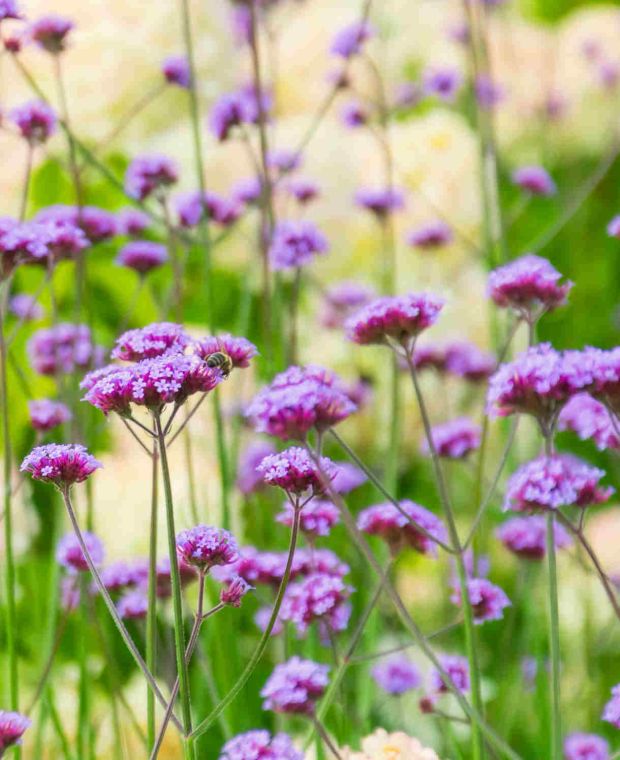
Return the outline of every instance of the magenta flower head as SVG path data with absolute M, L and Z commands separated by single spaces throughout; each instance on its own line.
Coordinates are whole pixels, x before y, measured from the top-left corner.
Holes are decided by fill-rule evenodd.
M 388 343 L 393 340 L 407 350 L 411 348 L 413 343 L 420 334 L 435 323 L 444 304 L 443 299 L 432 294 L 421 293 L 390 297 L 388 296 L 376 299 L 348 319 L 345 326 L 349 339 L 361 345 Z
M 45 237 L 47 246 L 49 250 L 48 256 L 48 260 L 57 261 L 69 259 L 74 259 L 90 246 L 90 241 L 82 229 L 75 224 L 68 222 L 59 222 L 41 223 L 42 227 L 42 233 Z
M 60 489 L 65 489 L 76 483 L 84 482 L 94 471 L 103 465 L 91 455 L 84 446 L 76 444 L 49 444 L 36 447 L 24 458 L 19 471 L 30 473 L 33 479 L 51 483 L 55 485 Z
M 286 185 L 286 192 L 300 204 L 304 206 L 317 199 L 320 195 L 320 189 L 318 184 L 312 180 L 298 177 L 290 179 Z
M 467 581 L 467 587 L 475 624 L 479 625 L 485 622 L 502 619 L 504 608 L 512 604 L 505 593 L 501 588 L 484 578 L 472 578 Z M 461 607 L 461 595 L 460 588 L 456 587 L 450 600 L 457 606 Z
M 616 684 L 612 689 L 612 695 L 610 700 L 605 705 L 602 715 L 602 720 L 610 723 L 616 728 L 620 729 L 620 684 Z
M 331 53 L 344 59 L 349 59 L 359 54 L 364 44 L 375 35 L 375 31 L 367 21 L 357 21 L 339 30 L 333 38 L 330 48 Z
M 31 719 L 17 712 L 0 711 L 0 755 L 4 753 L 8 748 L 21 743 L 21 739 L 26 730 L 31 726 Z
M 116 217 L 110 212 L 95 206 L 84 206 L 80 208 L 69 205 L 58 204 L 41 209 L 36 216 L 36 222 L 50 222 L 60 226 L 65 225 L 81 229 L 90 243 L 94 244 L 112 238 L 117 232 L 117 226 Z
M 322 305 L 320 318 L 323 326 L 332 329 L 339 329 L 344 326 L 346 319 L 362 307 L 368 304 L 376 295 L 374 290 L 368 286 L 351 280 L 346 280 L 333 285 L 325 292 L 324 301 Z
M 497 363 L 493 354 L 483 351 L 474 344 L 467 342 L 454 342 L 445 347 L 444 367 L 447 372 L 470 382 L 479 382 L 488 378 L 495 371 Z
M 523 465 L 512 475 L 507 483 L 504 506 L 505 510 L 511 509 L 520 512 L 534 512 L 561 509 L 561 507 L 574 506 L 583 508 L 606 502 L 614 492 L 613 488 L 600 486 L 600 481 L 605 475 L 604 471 L 594 467 L 570 455 L 556 455 L 551 457 L 541 456 Z
M 135 271 L 142 277 L 151 271 L 163 265 L 168 259 L 168 253 L 165 245 L 145 240 L 136 240 L 128 243 L 121 248 L 116 259 L 116 264 L 127 267 Z
M 470 684 L 469 669 L 467 659 L 464 657 L 456 655 L 440 655 L 438 659 L 442 668 L 447 673 L 454 685 L 460 692 L 469 692 Z M 441 694 L 449 692 L 450 690 L 443 677 L 437 669 L 433 669 L 430 674 L 430 679 L 431 691 L 436 694 Z
M 251 177 L 242 179 L 235 184 L 232 191 L 233 198 L 239 202 L 247 206 L 255 205 L 262 198 L 262 183 L 260 177 Z
M 295 656 L 286 661 L 277 665 L 259 694 L 264 698 L 263 709 L 286 714 L 313 714 L 315 702 L 323 695 L 328 684 L 329 666 L 324 665 Z
M 497 531 L 497 537 L 501 540 L 505 547 L 519 557 L 530 560 L 540 560 L 544 558 L 546 553 L 546 519 L 541 514 L 523 517 L 515 517 L 502 524 Z M 569 534 L 561 524 L 554 522 L 554 541 L 556 549 L 562 549 L 572 545 L 572 540 Z
M 474 88 L 476 99 L 481 108 L 487 110 L 491 110 L 504 100 L 506 93 L 504 88 L 487 75 L 481 73 L 475 80 Z
M 28 407 L 31 425 L 36 430 L 40 432 L 47 432 L 69 421 L 72 416 L 68 408 L 65 404 L 45 399 L 29 401 Z
M 171 354 L 182 354 L 190 341 L 189 337 L 181 325 L 167 322 L 153 323 L 142 328 L 133 329 L 125 332 L 118 338 L 111 354 L 113 358 L 125 361 L 136 362 L 146 359 L 150 359 Z
M 218 353 L 224 353 L 231 359 L 233 368 L 248 368 L 252 359 L 258 355 L 258 350 L 255 345 L 245 338 L 232 336 L 231 334 L 226 333 L 216 336 L 209 336 L 190 343 L 190 352 L 196 355 L 203 360 L 208 360 L 211 355 Z
M 27 346 L 30 361 L 35 371 L 40 374 L 51 376 L 63 373 L 69 374 L 79 369 L 83 370 L 92 368 L 101 363 L 101 348 L 93 344 L 90 329 L 85 325 L 66 323 L 60 323 L 54 327 L 40 330 L 34 333 Z
M 260 116 L 259 111 L 262 110 L 263 118 L 267 119 L 271 105 L 271 97 L 266 93 L 262 93 L 259 105 L 259 97 L 254 87 L 248 87 L 237 91 L 221 95 L 212 106 L 209 118 L 209 129 L 220 142 L 227 140 L 234 128 L 247 124 L 257 124 Z
M 300 529 L 307 535 L 313 537 L 321 536 L 324 537 L 329 535 L 332 527 L 338 523 L 340 515 L 338 508 L 332 502 L 322 499 L 312 499 L 309 503 L 304 506 L 301 513 Z M 292 506 L 289 502 L 284 502 L 283 511 L 276 516 L 277 521 L 289 527 L 293 526 L 294 514 L 294 510 Z
M 191 85 L 191 73 L 189 61 L 185 55 L 173 55 L 166 58 L 163 62 L 161 68 L 162 73 L 166 81 L 170 84 L 175 85 L 184 89 L 189 89 Z
M 277 179 L 286 174 L 290 174 L 302 166 L 302 159 L 301 154 L 297 151 L 284 148 L 270 150 L 267 155 L 267 164 L 274 172 Z
M 56 55 L 66 50 L 67 36 L 74 27 L 74 21 L 54 14 L 50 14 L 42 17 L 33 22 L 30 27 L 30 36 L 34 42 L 49 53 Z
M 292 447 L 282 452 L 267 456 L 257 467 L 258 471 L 263 474 L 264 482 L 269 485 L 280 487 L 291 496 L 299 496 L 309 492 L 314 495 L 322 494 L 328 485 L 325 479 L 330 479 L 333 474 L 333 462 L 325 457 L 320 459 L 320 469 L 311 457 L 307 450 L 299 447 Z
M 27 222 L 13 225 L 0 236 L 0 253 L 2 257 L 2 267 L 3 275 L 7 276 L 17 266 L 21 264 L 47 264 L 50 254 L 48 230 L 42 225 L 35 222 Z
M 178 181 L 178 169 L 175 163 L 168 157 L 161 155 L 146 155 L 135 158 L 130 164 L 125 175 L 125 190 L 130 197 L 142 201 L 155 193 L 159 194 Z
M 180 532 L 176 538 L 177 555 L 186 563 L 195 567 L 202 573 L 208 572 L 211 567 L 218 565 L 227 565 L 233 563 L 238 557 L 238 547 L 235 539 L 228 531 L 210 526 L 199 525 L 191 529 Z
M 555 183 L 549 174 L 543 167 L 537 166 L 525 166 L 515 170 L 512 176 L 513 184 L 520 188 L 531 195 L 542 196 L 551 196 L 557 193 L 557 189 Z
M 357 206 L 370 212 L 381 222 L 390 214 L 403 209 L 405 205 L 405 199 L 404 192 L 398 188 L 387 188 L 383 189 L 367 188 L 362 188 L 356 192 L 354 199 Z
M 220 594 L 220 603 L 238 608 L 240 608 L 243 597 L 250 591 L 254 588 L 240 576 L 235 576 L 225 585 Z
M 87 561 L 80 544 L 76 535 L 72 532 L 67 534 L 61 538 L 58 544 L 56 555 L 57 561 L 71 573 L 83 572 L 87 572 L 89 569 Z M 95 535 L 89 532 L 83 532 L 83 537 L 86 548 L 95 566 L 102 565 L 104 558 L 104 549 L 101 540 Z
M 116 218 L 117 224 L 117 230 L 120 235 L 124 235 L 130 237 L 140 237 L 151 225 L 151 217 L 144 212 L 134 208 L 129 207 L 119 211 Z
M 614 429 L 609 410 L 605 405 L 587 393 L 579 393 L 570 399 L 560 413 L 558 420 L 558 429 L 562 431 L 569 430 L 573 432 L 582 440 L 592 440 L 599 450 L 620 449 L 620 440 Z
M 401 500 L 399 504 L 400 510 L 391 503 L 384 503 L 369 507 L 360 512 L 357 519 L 358 529 L 370 535 L 378 536 L 386 541 L 393 555 L 406 547 L 410 547 L 423 554 L 436 556 L 436 546 L 433 538 L 446 542 L 447 534 L 444 524 L 433 513 L 421 506 L 409 500 Z M 426 533 L 422 533 L 417 526 L 423 528 Z
M 258 470 L 258 466 L 268 455 L 275 454 L 276 450 L 274 445 L 270 442 L 266 441 L 252 441 L 241 453 L 237 469 L 237 476 L 236 485 L 243 495 L 250 495 L 264 486 L 264 481 L 262 475 Z
M 434 250 L 450 244 L 453 239 L 453 234 L 452 230 L 447 224 L 442 221 L 434 221 L 418 228 L 410 233 L 407 238 L 407 242 L 410 246 L 424 250 Z
M 356 101 L 352 101 L 345 104 L 341 111 L 341 118 L 343 123 L 346 127 L 353 128 L 361 127 L 365 125 L 369 122 L 371 115 L 369 109 L 362 103 Z
M 287 734 L 279 733 L 273 736 L 266 730 L 253 730 L 236 736 L 227 742 L 222 748 L 219 760 L 303 760 L 303 753 L 295 748 L 291 739 Z
M 11 119 L 18 129 L 22 137 L 33 146 L 43 144 L 55 133 L 57 125 L 57 118 L 53 109 L 43 101 L 32 100 L 13 109 L 10 114 Z
M 44 314 L 43 308 L 38 303 L 35 298 L 27 294 L 18 294 L 10 299 L 9 306 L 9 311 L 20 320 L 24 322 L 36 321 L 42 318 Z
M 428 95 L 433 96 L 447 103 L 453 103 L 463 83 L 462 75 L 455 69 L 451 68 L 434 68 L 426 71 L 423 76 L 423 84 L 424 92 Z
M 435 426 L 430 430 L 435 450 L 439 456 L 452 459 L 462 459 L 480 446 L 481 432 L 480 426 L 475 424 L 467 418 L 459 418 Z M 430 448 L 426 437 L 422 443 L 422 450 L 424 454 L 430 455 Z
M 620 215 L 617 215 L 610 221 L 607 227 L 607 232 L 608 236 L 620 239 Z
M 306 367 L 292 366 L 275 377 L 271 384 L 259 392 L 246 409 L 246 414 L 256 431 L 275 436 L 283 440 L 294 439 L 303 441 L 311 429 L 323 432 L 350 416 L 356 409 L 355 404 L 351 401 L 341 380 L 333 372 L 317 366 L 310 365 Z
M 566 303 L 568 293 L 572 287 L 571 281 L 560 283 L 562 276 L 551 264 L 548 260 L 532 254 L 528 254 L 491 272 L 488 281 L 488 295 L 500 307 L 512 308 L 523 318 L 529 321 Z
M 373 678 L 380 688 L 389 694 L 398 696 L 414 689 L 419 688 L 422 684 L 422 678 L 418 669 L 405 654 L 397 654 L 387 659 L 374 667 L 371 672 Z
M 600 735 L 576 732 L 568 735 L 564 742 L 564 756 L 565 760 L 609 760 L 610 755 L 608 742 Z
M 0 0 L 0 21 L 11 19 L 17 20 L 22 18 L 22 14 L 16 0 Z
M 345 630 L 349 620 L 351 609 L 348 601 L 352 588 L 343 582 L 341 577 L 325 573 L 315 572 L 288 586 L 283 600 L 280 616 L 283 621 L 289 621 L 293 623 L 299 636 L 303 637 L 312 623 L 318 621 L 332 632 Z
M 208 190 L 204 194 L 199 191 L 193 191 L 182 194 L 175 199 L 176 208 L 181 226 L 188 228 L 196 227 L 202 220 L 206 218 L 223 227 L 231 227 L 239 218 L 243 209 L 239 198 L 226 198 Z
M 320 230 L 311 222 L 303 220 L 297 221 L 283 221 L 278 223 L 274 231 L 269 250 L 269 257 L 272 269 L 278 271 L 297 268 L 311 263 L 315 256 L 326 253 L 329 248 L 328 241 Z
M 145 619 L 148 609 L 148 596 L 141 590 L 130 590 L 121 596 L 116 605 L 120 617 L 124 619 Z

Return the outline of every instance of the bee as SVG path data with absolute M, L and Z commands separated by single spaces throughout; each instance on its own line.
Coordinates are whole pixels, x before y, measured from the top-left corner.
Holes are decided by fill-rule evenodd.
M 230 374 L 233 368 L 233 363 L 231 357 L 223 351 L 219 351 L 209 355 L 206 359 L 207 366 L 211 368 L 216 368 L 220 370 L 224 378 L 227 378 Z

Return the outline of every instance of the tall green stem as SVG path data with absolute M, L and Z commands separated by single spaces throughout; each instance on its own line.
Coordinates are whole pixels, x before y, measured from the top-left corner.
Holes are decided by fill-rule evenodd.
M 78 734 L 77 741 L 79 758 L 88 758 L 90 742 L 89 693 L 90 686 L 88 674 L 88 652 L 87 643 L 89 639 L 88 632 L 89 619 L 88 610 L 88 596 L 89 592 L 87 575 L 82 574 L 79 580 L 81 623 L 82 630 L 78 646 L 79 652 L 80 681 L 79 685 L 78 728 Z
M 548 569 L 549 630 L 550 655 L 551 663 L 551 706 L 552 714 L 551 741 L 550 760 L 562 760 L 562 737 L 560 687 L 560 660 L 559 617 L 555 541 L 554 537 L 555 519 L 554 511 L 550 510 L 547 515 L 546 546 Z
M 152 452 L 151 499 L 149 549 L 148 603 L 146 625 L 146 664 L 151 673 L 155 673 L 157 634 L 157 574 L 156 570 L 157 556 L 157 528 L 158 506 L 158 455 L 157 448 L 154 443 Z M 147 687 L 147 735 L 148 747 L 152 746 L 155 740 L 155 699 L 151 689 Z

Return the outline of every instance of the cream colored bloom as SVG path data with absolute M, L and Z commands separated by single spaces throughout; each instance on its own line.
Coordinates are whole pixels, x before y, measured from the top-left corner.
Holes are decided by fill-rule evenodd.
M 345 760 L 439 760 L 438 755 L 431 748 L 424 748 L 417 739 L 400 732 L 389 734 L 383 729 L 377 729 L 373 734 L 363 739 L 361 752 L 349 752 L 344 755 Z

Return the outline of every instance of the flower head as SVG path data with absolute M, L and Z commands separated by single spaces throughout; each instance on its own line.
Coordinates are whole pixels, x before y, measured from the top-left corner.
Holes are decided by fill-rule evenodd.
M 236 736 L 227 742 L 222 749 L 218 760 L 303 760 L 303 753 L 295 748 L 291 739 L 287 734 L 281 733 L 272 736 L 267 730 L 253 730 Z
M 168 157 L 161 155 L 145 155 L 136 158 L 130 163 L 125 176 L 125 190 L 129 196 L 141 201 L 147 198 L 154 193 L 158 193 L 165 190 L 178 181 L 178 169 L 175 163 Z
M 101 569 L 100 576 L 103 584 L 108 591 L 112 593 L 126 589 L 137 585 L 140 580 L 137 575 L 134 566 L 125 561 L 121 560 L 110 564 Z
M 267 119 L 271 104 L 271 98 L 265 91 L 259 96 L 254 87 L 247 87 L 234 92 L 222 94 L 212 106 L 209 118 L 209 129 L 220 142 L 228 139 L 232 130 L 237 127 L 247 124 L 258 124 L 262 111 L 263 118 Z
M 320 189 L 318 184 L 312 180 L 298 177 L 289 180 L 285 188 L 288 194 L 300 204 L 305 205 L 317 199 L 320 194 Z
M 213 354 L 218 353 L 225 353 L 231 360 L 234 368 L 248 368 L 252 359 L 258 355 L 258 350 L 255 345 L 245 338 L 233 336 L 227 333 L 216 336 L 209 336 L 190 343 L 190 351 L 205 361 Z
M 550 196 L 555 194 L 557 190 L 555 183 L 548 173 L 543 167 L 537 166 L 525 166 L 518 169 L 513 173 L 512 180 L 514 184 L 531 195 L 546 196 Z
M 401 500 L 399 504 L 400 510 L 393 504 L 389 502 L 376 505 L 363 510 L 358 514 L 357 525 L 360 530 L 370 535 L 380 536 L 386 541 L 394 553 L 408 545 L 423 554 L 436 555 L 435 538 L 441 541 L 445 541 L 447 536 L 446 530 L 440 519 L 427 509 L 409 500 Z M 417 526 L 421 526 L 432 538 L 421 532 Z
M 620 684 L 616 684 L 612 689 L 612 695 L 610 700 L 605 705 L 602 715 L 602 720 L 610 723 L 615 727 L 620 729 Z
M 86 206 L 80 207 L 60 204 L 56 204 L 42 209 L 36 216 L 36 222 L 50 222 L 58 226 L 66 225 L 81 229 L 90 243 L 94 244 L 112 238 L 117 232 L 117 224 L 115 215 L 109 211 L 93 206 Z
M 87 572 L 89 568 L 86 558 L 79 541 L 75 533 L 71 532 L 62 537 L 58 544 L 56 555 L 57 562 L 72 573 L 83 572 Z M 84 532 L 82 534 L 86 548 L 95 566 L 102 565 L 104 557 L 104 548 L 100 539 L 95 535 L 89 532 Z
M 229 227 L 239 219 L 243 208 L 239 198 L 226 198 L 208 190 L 202 194 L 199 190 L 177 196 L 175 200 L 176 208 L 181 226 L 188 228 L 196 227 L 205 218 L 223 227 Z
M 42 432 L 46 432 L 69 421 L 72 416 L 68 408 L 65 404 L 45 399 L 29 401 L 28 407 L 31 425 L 36 430 Z
M 339 462 L 334 463 L 335 473 L 331 481 L 332 490 L 340 494 L 345 494 L 359 487 L 367 481 L 367 476 L 362 470 L 355 465 L 347 462 Z
M 366 21 L 357 21 L 339 30 L 333 38 L 330 49 L 331 53 L 344 59 L 348 59 L 360 53 L 365 42 L 372 38 L 375 34 L 373 27 Z
M 499 307 L 511 307 L 526 318 L 531 319 L 541 311 L 549 311 L 565 304 L 572 285 L 570 281 L 561 284 L 562 276 L 547 259 L 532 254 L 528 254 L 490 272 L 488 283 L 488 295 Z
M 302 508 L 300 522 L 300 528 L 306 535 L 313 536 L 320 536 L 324 537 L 329 535 L 332 527 L 338 523 L 340 515 L 338 508 L 331 502 L 327 500 L 314 498 Z M 289 502 L 285 502 L 283 509 L 276 517 L 277 521 L 289 527 L 293 525 L 294 517 L 294 510 L 292 506 Z
M 357 101 L 351 101 L 344 105 L 341 112 L 341 118 L 344 125 L 351 128 L 355 128 L 363 126 L 369 122 L 371 114 L 369 110 L 364 104 Z
M 191 529 L 180 532 L 176 538 L 177 555 L 186 563 L 195 567 L 204 573 L 209 571 L 214 565 L 227 565 L 233 563 L 238 558 L 238 550 L 236 541 L 231 533 L 226 530 L 204 525 L 199 525 Z
M 591 734 L 576 732 L 568 735 L 564 742 L 564 756 L 565 760 L 609 760 L 610 755 L 608 742 L 602 737 L 595 734 Z
M 154 269 L 164 264 L 168 259 L 168 255 L 166 246 L 154 242 L 143 240 L 137 240 L 128 243 L 121 248 L 116 259 L 117 264 L 134 270 L 142 277 Z
M 299 635 L 304 636 L 312 622 L 319 620 L 327 626 L 330 631 L 335 632 L 346 630 L 351 610 L 347 601 L 353 588 L 344 583 L 341 577 L 327 573 L 315 572 L 288 586 L 281 606 L 280 617 L 283 621 L 289 621 L 293 623 Z
M 410 233 L 407 238 L 407 242 L 410 246 L 425 250 L 433 250 L 442 247 L 451 243 L 453 239 L 453 233 L 451 228 L 445 223 L 439 220 L 427 224 L 418 228 Z
M 21 738 L 25 732 L 30 727 L 31 723 L 29 718 L 17 712 L 0 711 L 0 754 L 10 747 L 21 743 Z
M 504 87 L 497 83 L 489 75 L 481 74 L 476 77 L 474 85 L 474 89 L 477 102 L 482 109 L 489 110 L 493 109 L 505 98 L 506 94 Z
M 24 458 L 20 468 L 21 472 L 29 472 L 34 479 L 52 483 L 60 488 L 65 488 L 76 483 L 82 482 L 96 470 L 103 465 L 91 455 L 84 446 L 76 444 L 49 444 L 36 447 Z
M 0 0 L 0 21 L 8 19 L 20 19 L 22 16 L 17 0 Z
M 222 590 L 220 594 L 220 599 L 221 603 L 238 608 L 241 606 L 242 598 L 250 591 L 254 588 L 238 575 L 229 581 Z
M 173 55 L 166 58 L 163 62 L 161 68 L 162 73 L 166 81 L 170 84 L 176 85 L 184 89 L 189 89 L 191 85 L 191 73 L 189 61 L 185 55 Z
M 502 524 L 497 531 L 497 535 L 507 549 L 523 559 L 537 560 L 543 559 L 546 553 L 546 531 L 547 527 L 545 517 L 541 515 L 534 515 L 523 517 L 515 517 Z M 572 539 L 564 527 L 556 522 L 554 526 L 554 542 L 556 549 L 561 549 L 571 545 Z
M 302 714 L 312 714 L 314 710 L 314 704 L 323 694 L 328 684 L 329 667 L 295 656 L 286 661 L 277 665 L 260 693 L 264 700 L 263 709 L 279 713 Z
M 487 621 L 503 619 L 503 608 L 512 605 L 504 591 L 498 586 L 483 578 L 472 578 L 467 581 L 467 588 L 475 624 L 479 625 Z M 459 586 L 454 591 L 450 601 L 461 607 L 461 594 Z
M 462 459 L 480 446 L 481 428 L 467 418 L 459 418 L 434 426 L 431 431 L 431 435 L 436 452 L 441 457 L 456 459 Z M 426 437 L 422 444 L 422 451 L 426 454 L 430 454 L 430 448 Z
M 382 297 L 373 301 L 348 319 L 345 325 L 349 339 L 361 345 L 386 342 L 390 338 L 403 346 L 409 345 L 422 332 L 435 323 L 444 304 L 442 299 L 432 294 L 421 293 L 390 297 Z
M 343 281 L 331 287 L 325 293 L 325 297 L 321 312 L 321 322 L 326 328 L 338 329 L 343 327 L 348 317 L 367 304 L 376 296 L 372 288 L 354 281 Z
M 299 447 L 292 447 L 282 452 L 267 456 L 257 467 L 258 471 L 262 473 L 265 483 L 282 488 L 289 494 L 299 496 L 307 492 L 315 494 L 322 494 L 326 487 L 325 478 L 330 478 L 333 471 L 333 463 L 328 458 L 322 458 L 320 462 L 320 469 L 311 457 L 307 450 Z
M 425 93 L 448 103 L 454 102 L 456 96 L 462 85 L 462 77 L 458 70 L 451 68 L 432 68 L 423 73 L 423 85 Z
M 390 214 L 403 209 L 405 205 L 405 198 L 403 190 L 396 188 L 387 188 L 383 189 L 369 188 L 362 188 L 356 192 L 354 200 L 356 205 L 374 214 L 379 220 L 383 220 Z
M 493 355 L 482 350 L 472 343 L 459 341 L 451 343 L 445 347 L 444 362 L 444 367 L 447 372 L 470 382 L 479 382 L 488 378 L 496 368 L 496 360 Z
M 620 239 L 620 215 L 616 215 L 609 223 L 607 227 L 607 232 L 608 236 Z
M 327 240 L 321 231 L 311 222 L 303 220 L 297 221 L 285 221 L 279 222 L 274 231 L 269 251 L 269 256 L 272 269 L 277 271 L 300 267 L 309 264 L 313 259 L 317 255 L 326 253 L 329 247 Z
M 17 127 L 22 137 L 28 141 L 31 145 L 36 145 L 44 143 L 55 133 L 57 124 L 57 118 L 54 110 L 43 101 L 33 100 L 16 107 L 12 110 L 10 115 L 12 120 Z
M 43 309 L 38 303 L 34 297 L 24 293 L 13 296 L 10 300 L 9 305 L 10 312 L 20 320 L 26 322 L 38 320 L 42 318 L 44 313 Z
M 128 207 L 118 212 L 116 220 L 117 222 L 117 230 L 119 234 L 131 237 L 138 237 L 144 233 L 151 225 L 151 217 L 143 211 L 130 207 Z
M 101 358 L 101 351 L 99 347 L 93 344 L 90 329 L 85 325 L 66 323 L 59 323 L 55 327 L 38 330 L 34 333 L 27 346 L 28 353 L 32 366 L 37 373 L 44 375 L 69 374 L 79 369 L 87 369 L 99 365 Z
M 133 362 L 160 357 L 171 354 L 181 354 L 189 344 L 190 340 L 183 327 L 179 324 L 167 322 L 153 323 L 142 328 L 133 329 L 125 332 L 116 340 L 115 347 L 112 352 L 112 358 Z
M 422 678 L 418 669 L 406 655 L 398 654 L 388 658 L 384 661 L 377 665 L 372 670 L 372 676 L 376 683 L 386 692 L 393 695 L 400 695 L 414 689 L 419 688 L 422 684 Z
M 120 597 L 117 603 L 117 607 L 120 617 L 124 619 L 142 619 L 146 617 L 148 609 L 148 598 L 143 590 L 136 589 L 128 591 Z
M 460 692 L 468 692 L 470 687 L 469 670 L 468 663 L 466 658 L 458 655 L 439 655 L 439 662 L 444 671 L 447 673 L 454 685 Z M 430 676 L 431 688 L 432 692 L 439 694 L 446 693 L 450 690 L 442 675 L 437 669 L 432 669 Z
M 600 402 L 587 393 L 580 393 L 571 398 L 560 413 L 558 420 L 558 430 L 571 430 L 582 440 L 592 440 L 599 450 L 616 449 L 620 448 L 620 440 L 614 429 L 609 410 Z
M 54 14 L 50 14 L 42 17 L 33 22 L 30 27 L 30 35 L 33 41 L 46 51 L 52 54 L 58 54 L 62 52 L 66 49 L 66 39 L 68 34 L 74 27 L 74 21 Z

